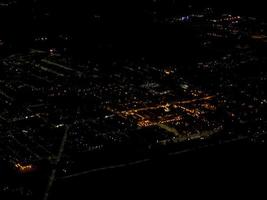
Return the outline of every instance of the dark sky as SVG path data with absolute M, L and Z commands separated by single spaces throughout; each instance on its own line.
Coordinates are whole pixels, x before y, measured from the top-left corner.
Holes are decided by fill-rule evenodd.
M 225 0 L 221 1 L 213 0 L 87 0 L 89 1 L 81 0 L 18 0 L 22 6 L 25 6 L 25 13 L 31 11 L 31 7 L 29 10 L 29 5 L 35 2 L 34 10 L 45 12 L 51 12 L 58 17 L 70 19 L 83 14 L 89 12 L 97 14 L 99 13 L 108 15 L 113 16 L 134 16 L 138 19 L 139 15 L 142 19 L 142 13 L 145 10 L 150 10 L 154 8 L 156 4 L 152 2 L 159 2 L 157 5 L 163 9 L 170 10 L 174 8 L 174 7 L 183 9 L 184 6 L 190 3 L 197 6 L 204 7 L 209 6 L 231 11 L 246 15 L 253 15 L 262 17 L 267 16 L 264 1 L 258 0 L 243 1 L 239 0 Z
M 162 2 L 159 4 L 171 4 L 175 1 L 177 5 L 184 5 L 190 3 L 200 5 L 200 6 L 211 5 L 215 7 L 233 9 L 237 11 L 245 12 L 250 13 L 261 14 L 265 15 L 265 5 L 264 1 L 260 0 L 251 0 L 247 1 L 235 0 L 222 0 L 218 1 L 212 0 L 108 0 L 92 0 L 88 1 L 80 0 L 20 0 L 24 5 L 27 1 L 29 2 L 33 1 L 38 2 L 42 2 L 39 4 L 54 6 L 52 7 L 57 7 L 64 10 L 64 8 L 79 9 L 85 9 L 91 7 L 92 9 L 113 10 L 113 9 L 118 10 L 123 10 L 124 7 L 126 11 L 130 8 L 135 9 L 142 9 L 151 5 L 153 1 Z
M 51 31 L 65 29 L 75 30 L 80 31 L 88 29 L 88 19 L 92 19 L 92 16 L 102 15 L 106 24 L 122 26 L 143 25 L 146 26 L 146 21 L 152 21 L 147 14 L 146 16 L 146 11 L 152 10 L 156 7 L 152 0 L 110 0 L 108 1 L 102 0 L 32 0 L 18 0 L 19 4 L 16 9 L 8 10 L 0 12 L 0 22 L 3 28 L 0 33 L 0 37 L 5 32 L 8 37 L 15 38 L 26 38 L 33 29 L 41 29 L 46 30 L 50 29 Z M 155 0 L 159 2 L 158 7 L 168 13 L 170 11 L 175 7 L 182 11 L 190 2 L 197 7 L 204 7 L 209 6 L 228 11 L 228 10 L 241 15 L 259 16 L 267 19 L 267 13 L 265 10 L 264 2 L 259 0 L 248 1 L 234 0 L 215 1 L 211 0 Z M 33 21 L 33 18 L 38 20 Z
M 237 12 L 244 13 L 242 14 L 265 16 L 267 15 L 266 11 L 265 2 L 260 0 L 250 0 L 246 1 L 236 0 L 224 0 L 218 1 L 210 0 L 198 1 L 194 0 L 192 1 L 198 4 L 202 4 L 202 2 L 207 2 L 207 4 L 213 5 L 216 7 L 220 8 L 231 9 Z

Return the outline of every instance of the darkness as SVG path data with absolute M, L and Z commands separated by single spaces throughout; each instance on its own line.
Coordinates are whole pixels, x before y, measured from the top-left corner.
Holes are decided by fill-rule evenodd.
M 19 3 L 15 5 L 9 10 L 4 10 L 0 15 L 1 16 L 0 22 L 2 27 L 1 34 L 8 38 L 12 38 L 11 40 L 19 42 L 27 41 L 34 31 L 62 32 L 62 31 L 71 32 L 79 35 L 84 33 L 84 35 L 91 34 L 93 38 L 97 37 L 101 40 L 110 37 L 116 37 L 120 39 L 126 39 L 135 43 L 131 38 L 145 37 L 146 39 L 158 32 L 150 28 L 153 20 L 150 14 L 155 10 L 166 14 L 179 11 L 181 13 L 185 11 L 189 1 L 159 0 L 156 4 L 151 0 L 139 1 L 130 0 L 126 1 L 118 0 L 113 1 L 95 0 L 86 2 L 81 0 L 72 1 L 70 0 L 65 1 L 61 0 L 51 1 L 53 0 L 18 0 Z M 249 15 L 263 18 L 267 17 L 262 1 L 257 0 L 252 2 L 230 1 L 230 0 L 215 2 L 210 0 L 200 1 L 191 1 L 195 7 L 205 7 L 210 6 L 223 11 L 228 10 L 238 14 L 249 16 Z
M 79 55 L 92 53 L 97 54 L 106 55 L 111 57 L 118 56 L 126 57 L 130 55 L 145 56 L 149 59 L 159 58 L 160 63 L 167 60 L 171 63 L 176 60 L 173 60 L 176 48 L 182 49 L 180 58 L 184 58 L 185 55 L 190 53 L 192 49 L 197 50 L 197 44 L 193 36 L 187 27 L 176 27 L 161 25 L 154 25 L 151 13 L 155 10 L 164 13 L 170 10 L 174 12 L 181 11 L 185 8 L 186 3 L 177 3 L 173 9 L 170 1 L 153 5 L 152 1 L 109 1 L 97 0 L 86 2 L 80 0 L 76 1 L 47 1 L 41 0 L 33 1 L 29 0 L 25 1 L 21 0 L 15 7 L 3 14 L 4 17 L 0 20 L 5 28 L 1 33 L 5 39 L 17 47 L 27 48 L 32 45 L 32 38 L 36 32 L 45 32 L 52 36 L 65 32 L 73 36 L 73 41 L 72 46 Z M 163 54 L 169 56 L 163 58 L 159 55 Z M 160 41 L 159 38 L 165 38 Z
M 83 197 L 89 195 L 98 198 L 126 198 L 130 197 L 137 198 L 141 196 L 149 198 L 157 198 L 161 196 L 166 199 L 179 198 L 183 195 L 187 197 L 195 196 L 200 197 L 228 195 L 241 195 L 247 189 L 249 194 L 255 191 L 259 194 L 264 193 L 264 186 L 261 184 L 266 181 L 266 168 L 265 157 L 266 145 L 246 144 L 233 144 L 218 146 L 214 148 L 204 149 L 182 155 L 157 159 L 145 164 L 123 168 L 107 170 L 108 171 L 98 172 L 69 180 L 59 180 L 52 194 L 51 199 L 58 199 L 63 197 L 83 199 Z

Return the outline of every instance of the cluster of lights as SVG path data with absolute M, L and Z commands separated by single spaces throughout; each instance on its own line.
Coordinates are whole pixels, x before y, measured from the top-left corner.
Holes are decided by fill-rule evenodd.
M 241 18 L 240 16 L 236 16 L 228 15 L 228 16 L 221 19 L 216 20 L 216 19 L 211 20 L 211 22 L 215 23 L 219 22 L 228 21 L 234 21 L 238 22 Z
M 164 118 L 160 119 L 162 120 L 156 121 L 154 122 L 147 119 L 140 120 L 137 124 L 138 126 L 143 128 L 147 127 L 156 126 L 161 124 L 165 124 L 181 121 L 183 119 L 182 116 L 176 116 L 170 119 Z
M 202 112 L 198 109 L 197 108 L 193 109 L 188 108 L 183 105 L 188 104 L 194 104 L 199 102 L 200 101 L 204 101 L 213 99 L 216 96 L 208 96 L 204 97 L 195 99 L 180 101 L 169 103 L 165 103 L 157 105 L 133 109 L 125 111 L 116 111 L 110 108 L 106 108 L 110 111 L 125 119 L 129 117 L 133 117 L 134 118 L 138 121 L 137 124 L 140 127 L 146 127 L 155 126 L 161 124 L 166 124 L 180 121 L 183 119 L 181 115 L 172 116 L 168 115 L 165 117 L 160 118 L 160 120 L 150 120 L 149 117 L 142 115 L 141 112 L 147 111 L 158 110 L 163 109 L 165 113 L 171 112 L 171 108 L 178 109 L 180 109 L 186 113 L 186 114 L 191 116 L 195 118 L 199 118 L 201 116 Z M 209 104 L 211 103 L 201 103 L 200 106 L 208 110 L 212 110 L 212 111 L 216 110 L 216 106 Z
M 187 114 L 194 117 L 199 118 L 201 113 L 200 112 L 198 109 L 189 109 L 185 107 L 181 106 L 178 107 L 180 108 L 186 112 Z
M 208 110 L 215 111 L 216 110 L 216 106 L 215 106 L 211 104 L 205 103 L 207 104 L 201 104 L 202 107 Z
M 207 33 L 207 35 L 212 37 L 221 38 L 223 37 L 223 35 L 215 33 Z
M 18 163 L 18 164 L 15 165 L 16 169 L 20 172 L 23 173 L 27 173 L 32 171 L 33 170 L 33 166 L 31 165 L 22 165 Z

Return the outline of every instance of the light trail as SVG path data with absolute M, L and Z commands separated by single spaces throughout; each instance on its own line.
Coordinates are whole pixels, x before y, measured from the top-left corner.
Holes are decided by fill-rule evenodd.
M 209 96 L 205 97 L 197 99 L 187 100 L 174 102 L 170 103 L 162 104 L 156 106 L 144 107 L 145 108 L 132 109 L 127 111 L 115 112 L 121 114 L 125 116 L 134 115 L 132 114 L 137 113 L 143 111 L 152 110 L 156 110 L 161 108 L 165 109 L 163 108 L 168 108 L 172 106 L 176 106 L 182 104 L 187 104 L 194 103 L 199 101 L 208 100 L 215 98 L 215 96 Z
M 65 147 L 65 143 L 66 143 L 69 130 L 69 126 L 67 126 L 64 133 L 59 150 L 58 155 L 56 156 L 54 169 L 53 169 L 48 181 L 48 184 L 46 189 L 45 192 L 43 199 L 43 200 L 47 200 L 49 196 L 50 191 L 52 187 L 56 176 L 57 166 L 60 161 Z

